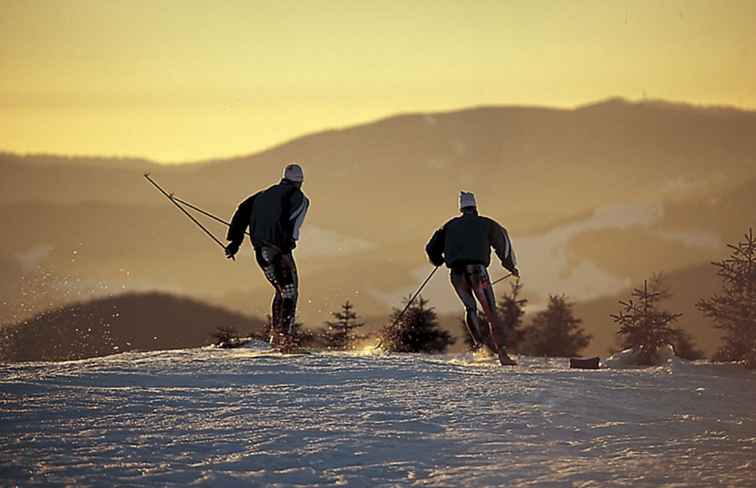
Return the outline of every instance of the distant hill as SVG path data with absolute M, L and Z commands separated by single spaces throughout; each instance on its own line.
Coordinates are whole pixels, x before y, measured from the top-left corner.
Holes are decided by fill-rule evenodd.
M 161 293 L 127 294 L 73 304 L 47 311 L 21 323 L 0 328 L 0 361 L 42 361 L 79 359 L 135 350 L 143 351 L 203 346 L 212 343 L 211 334 L 220 326 L 229 326 L 246 335 L 253 331 L 262 331 L 263 321 L 189 299 Z
M 52 154 L 36 153 L 21 155 L 0 151 L 0 163 L 8 163 L 19 162 L 24 164 L 44 167 L 57 166 L 65 166 L 72 167 L 82 166 L 96 168 L 119 169 L 127 169 L 141 171 L 149 170 L 164 166 L 143 158 L 81 156 L 73 155 L 67 156 Z
M 312 221 L 321 226 L 369 240 L 387 242 L 397 233 L 416 235 L 428 220 L 440 219 L 455 210 L 455 196 L 461 188 L 477 191 L 481 207 L 506 220 L 518 231 L 557 222 L 589 209 L 629 201 L 658 199 L 687 185 L 720 185 L 756 175 L 756 112 L 701 108 L 663 103 L 632 103 L 614 99 L 570 110 L 524 107 L 483 107 L 444 113 L 401 115 L 358 126 L 311 134 L 254 155 L 176 167 L 157 167 L 146 161 L 141 169 L 118 159 L 65 164 L 65 158 L 15 157 L 7 153 L 0 155 L 0 204 L 27 200 L 60 203 L 96 201 L 124 204 L 151 204 L 161 197 L 140 177 L 143 169 L 151 169 L 172 190 L 203 205 L 218 206 L 227 214 L 240 199 L 278 179 L 283 163 L 300 160 L 306 171 L 305 189 L 313 196 Z
M 316 326 L 349 297 L 365 316 L 383 316 L 407 294 L 415 289 L 427 267 L 423 246 L 433 231 L 455 213 L 458 190 L 476 191 L 482 213 L 503 222 L 513 237 L 532 302 L 541 304 L 548 294 L 565 292 L 582 300 L 613 294 L 657 271 L 676 272 L 720 257 L 724 242 L 736 239 L 756 218 L 756 112 L 655 102 L 635 103 L 614 99 L 569 110 L 528 107 L 481 107 L 445 113 L 400 115 L 353 127 L 308 135 L 259 153 L 242 157 L 168 167 L 137 159 L 83 158 L 0 153 L 0 220 L 4 223 L 0 246 L 0 281 L 4 281 L 0 322 L 18 321 L 42 310 L 93 296 L 128 291 L 162 290 L 221 305 L 248 315 L 262 316 L 270 306 L 271 288 L 253 264 L 247 243 L 236 263 L 224 259 L 221 249 L 196 229 L 142 178 L 142 170 L 150 170 L 167 189 L 227 219 L 241 199 L 278 180 L 283 163 L 295 160 L 305 165 L 305 190 L 313 202 L 296 256 L 302 285 L 300 311 L 306 325 Z M 436 277 L 426 293 L 443 314 L 457 310 L 458 302 L 444 278 Z M 222 225 L 207 223 L 221 240 L 226 233 Z M 626 218 L 651 207 L 651 217 Z

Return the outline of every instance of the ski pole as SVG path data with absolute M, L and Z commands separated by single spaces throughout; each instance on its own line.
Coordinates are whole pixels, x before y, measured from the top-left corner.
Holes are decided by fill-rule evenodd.
M 194 223 L 203 230 L 205 234 L 209 237 L 221 247 L 225 249 L 225 245 L 201 223 L 193 216 L 182 207 L 179 203 L 175 201 L 172 195 L 168 193 L 155 181 L 150 177 L 150 173 L 148 172 L 143 175 L 151 184 L 167 198 L 186 216 Z
M 510 273 L 505 276 L 496 280 L 491 284 L 494 285 L 514 275 L 512 274 L 514 273 Z
M 439 268 L 437 265 L 431 272 L 415 293 L 410 299 L 405 307 L 402 311 L 397 317 L 394 322 L 396 323 L 399 322 L 408 309 L 427 284 L 435 273 Z
M 402 318 L 413 302 L 433 276 L 440 266 L 435 266 L 435 267 L 428 276 L 415 293 L 410 299 L 405 307 L 396 318 L 392 321 L 392 325 L 398 323 Z M 379 337 L 379 342 L 373 347 L 380 348 L 383 346 L 383 339 Z
M 171 194 L 171 198 L 177 202 L 187 207 L 192 209 L 201 214 L 206 216 L 211 219 L 230 227 L 230 223 L 213 214 L 194 205 L 189 202 L 184 200 L 180 198 L 174 194 Z M 249 236 L 250 235 L 248 231 L 245 231 L 245 234 Z

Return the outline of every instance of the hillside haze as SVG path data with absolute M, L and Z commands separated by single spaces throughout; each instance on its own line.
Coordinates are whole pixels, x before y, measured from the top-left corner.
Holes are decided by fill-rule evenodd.
M 435 229 L 456 214 L 458 191 L 475 191 L 482 214 L 495 218 L 509 229 L 521 262 L 526 293 L 536 308 L 552 293 L 566 293 L 581 302 L 617 295 L 655 271 L 681 271 L 722 257 L 725 242 L 734 242 L 756 219 L 756 112 L 656 102 L 635 103 L 614 99 L 569 110 L 528 107 L 483 107 L 445 113 L 401 115 L 353 127 L 308 135 L 253 155 L 167 167 L 141 159 L 0 155 L 0 210 L 7 236 L 0 243 L 0 270 L 3 280 L 20 284 L 5 291 L 0 322 L 15 322 L 50 307 L 73 301 L 126 291 L 161 290 L 186 295 L 262 317 L 268 310 L 271 291 L 249 256 L 248 243 L 236 264 L 225 260 L 220 249 L 174 209 L 141 175 L 146 171 L 179 196 L 227 219 L 243 198 L 278 181 L 283 165 L 294 160 L 305 168 L 304 190 L 313 203 L 296 253 L 301 279 L 300 317 L 310 326 L 318 325 L 347 298 L 356 304 L 358 313 L 371 317 L 386 314 L 430 272 L 422 248 Z M 442 314 L 460 313 L 460 307 L 445 278 L 437 277 L 426 292 Z M 222 240 L 226 231 L 222 225 L 207 223 Z M 502 275 L 494 258 L 492 276 Z

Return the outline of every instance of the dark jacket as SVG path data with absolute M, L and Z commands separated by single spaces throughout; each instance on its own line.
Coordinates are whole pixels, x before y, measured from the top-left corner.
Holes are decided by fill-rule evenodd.
M 479 264 L 487 266 L 490 264 L 490 248 L 493 247 L 503 266 L 510 271 L 516 269 L 517 263 L 510 239 L 505 229 L 492 219 L 478 215 L 476 211 L 467 210 L 460 216 L 449 221 L 440 229 L 436 231 L 426 246 L 426 251 L 431 262 L 437 266 L 445 263 L 450 269 L 470 264 Z
M 227 240 L 240 244 L 248 227 L 251 229 L 251 242 L 256 249 L 263 246 L 273 246 L 287 253 L 296 247 L 296 241 L 299 237 L 299 230 L 309 206 L 309 201 L 297 185 L 285 179 L 279 183 L 253 195 L 241 203 L 232 217 L 231 223 L 227 236 Z

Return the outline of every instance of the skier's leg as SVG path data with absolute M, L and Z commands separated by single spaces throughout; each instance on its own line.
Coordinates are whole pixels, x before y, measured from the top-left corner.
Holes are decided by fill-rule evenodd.
M 498 348 L 499 341 L 498 328 L 498 316 L 496 310 L 496 305 L 495 298 L 487 271 L 484 266 L 476 266 L 470 268 L 470 270 L 468 274 L 474 295 L 480 303 L 484 313 L 489 323 L 492 340 Z
M 279 288 L 276 287 L 275 295 L 272 301 L 271 309 L 272 325 L 272 332 L 279 333 L 281 332 L 282 316 L 282 296 Z
M 281 328 L 285 334 L 292 334 L 296 315 L 296 307 L 298 299 L 298 276 L 295 262 L 291 253 L 280 255 L 276 263 L 276 279 L 280 286 L 281 300 Z
M 506 354 L 506 339 L 503 328 L 499 320 L 493 288 L 489 276 L 485 267 L 481 265 L 475 267 L 469 275 L 474 293 L 481 305 L 489 323 L 491 339 L 496 352 L 502 365 L 512 365 L 517 364 Z
M 275 292 L 271 307 L 271 322 L 270 341 L 272 345 L 281 332 L 282 314 L 282 298 L 281 287 L 277 277 L 276 267 L 277 253 L 273 249 L 266 247 L 262 247 L 256 250 L 256 259 L 259 266 L 263 272 L 266 278 L 274 288 Z
M 452 285 L 454 288 L 465 308 L 465 321 L 469 332 L 473 340 L 475 350 L 483 344 L 480 334 L 480 326 L 477 314 L 477 306 L 470 282 L 463 270 L 452 270 L 450 277 Z

